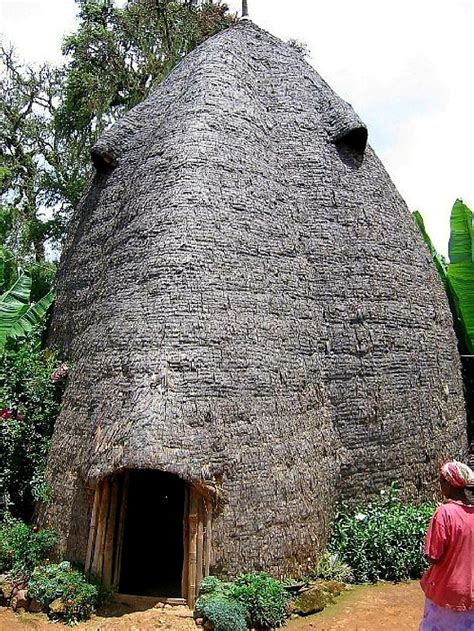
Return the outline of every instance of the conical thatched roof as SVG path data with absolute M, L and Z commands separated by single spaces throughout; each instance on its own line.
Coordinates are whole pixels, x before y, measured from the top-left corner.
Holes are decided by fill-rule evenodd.
M 93 151 L 98 172 L 75 219 L 62 262 L 51 340 L 67 349 L 71 370 L 62 412 L 56 426 L 48 469 L 56 496 L 47 513 L 48 521 L 60 530 L 63 551 L 77 560 L 84 559 L 91 511 L 91 489 L 102 478 L 126 469 L 153 469 L 175 473 L 183 479 L 216 487 L 226 500 L 213 526 L 214 567 L 231 572 L 261 566 L 277 573 L 304 571 L 324 541 L 336 499 L 373 493 L 398 478 L 405 492 L 425 496 L 433 490 L 437 462 L 465 448 L 465 415 L 458 355 L 446 295 L 406 206 L 367 141 L 367 131 L 354 112 L 293 49 L 246 20 L 207 41 L 185 59 L 151 95 L 107 132 Z

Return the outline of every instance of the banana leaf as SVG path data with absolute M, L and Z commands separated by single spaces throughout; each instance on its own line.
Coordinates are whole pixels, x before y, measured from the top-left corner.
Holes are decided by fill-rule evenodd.
M 4 349 L 6 342 L 9 338 L 18 338 L 24 336 L 43 320 L 54 299 L 54 294 L 50 292 L 35 304 L 30 304 L 30 298 L 32 282 L 28 274 L 22 273 L 12 287 L 5 292 L 0 297 L 0 353 Z
M 462 262 L 460 263 L 450 264 L 448 268 L 448 290 L 456 311 L 453 315 L 457 320 L 457 324 L 461 332 L 462 340 L 465 350 L 469 354 L 474 354 L 474 262 Z
M 445 258 L 437 252 L 426 230 L 423 218 L 419 211 L 414 211 L 412 215 L 423 237 L 425 243 L 431 255 L 437 270 L 446 289 L 447 279 L 447 264 Z
M 455 308 L 455 316 L 457 320 L 457 324 L 461 333 L 461 342 L 464 346 L 467 353 L 474 354 L 474 261 L 473 254 L 474 242 L 473 221 L 472 212 L 459 198 L 453 206 L 450 221 L 451 231 L 449 245 L 449 256 L 450 260 L 447 277 L 448 281 L 448 292 Z
M 53 291 L 50 291 L 37 302 L 29 306 L 28 310 L 21 316 L 19 323 L 22 331 L 21 335 L 23 335 L 31 330 L 43 321 L 50 307 L 54 301 L 55 296 Z
M 468 207 L 458 198 L 453 206 L 451 213 L 450 224 L 449 257 L 450 264 L 466 263 L 474 261 L 473 252 L 474 245 L 473 234 L 473 220 L 472 213 Z
M 454 325 L 462 353 L 474 354 L 474 235 L 472 211 L 459 199 L 454 203 L 451 213 L 450 226 L 449 257 L 450 261 L 448 265 L 443 257 L 437 253 L 426 230 L 422 216 L 417 210 L 413 214 L 414 219 L 432 256 L 435 265 L 445 286 L 454 321 Z

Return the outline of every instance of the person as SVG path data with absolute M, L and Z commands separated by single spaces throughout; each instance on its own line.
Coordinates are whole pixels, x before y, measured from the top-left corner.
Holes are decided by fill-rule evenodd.
M 454 460 L 444 464 L 440 471 L 440 484 L 442 493 L 446 499 L 445 503 L 437 508 L 431 520 L 427 531 L 424 550 L 430 565 L 420 581 L 425 595 L 424 615 L 420 627 L 420 631 L 474 631 L 474 507 L 465 491 L 474 484 L 474 473 L 468 466 L 460 462 Z

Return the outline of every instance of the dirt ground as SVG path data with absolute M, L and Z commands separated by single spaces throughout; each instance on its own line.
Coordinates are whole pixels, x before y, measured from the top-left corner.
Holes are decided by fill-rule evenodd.
M 103 610 L 100 616 L 95 616 L 90 620 L 72 628 L 81 631 L 197 631 L 191 611 L 185 607 L 156 607 L 142 611 L 131 612 L 129 608 L 123 605 L 113 604 Z M 0 607 L 0 631 L 71 631 L 71 627 L 56 623 L 51 623 L 44 614 L 32 614 L 26 613 L 17 615 L 10 610 Z
M 290 622 L 287 628 L 292 631 L 418 631 L 424 604 L 424 595 L 417 581 L 412 582 L 399 584 L 385 583 L 367 586 L 359 586 L 341 596 L 336 604 L 329 607 L 323 612 L 307 618 L 302 618 Z
M 337 603 L 327 608 L 324 612 L 309 617 L 291 621 L 287 627 L 288 631 L 417 631 L 423 608 L 423 596 L 418 581 L 396 585 L 388 583 L 368 586 L 359 586 L 340 597 Z M 183 607 L 157 607 L 143 611 L 132 612 L 124 605 L 113 604 L 89 621 L 74 628 L 81 631 L 197 631 L 189 609 Z M 43 614 L 16 614 L 6 608 L 0 608 L 0 631 L 65 631 L 72 628 L 57 624 L 51 624 Z

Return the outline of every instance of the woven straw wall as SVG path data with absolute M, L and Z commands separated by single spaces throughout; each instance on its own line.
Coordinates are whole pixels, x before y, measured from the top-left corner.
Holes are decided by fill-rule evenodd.
M 100 478 L 128 468 L 152 468 L 176 473 L 186 479 L 217 485 L 227 500 L 215 521 L 213 544 L 216 570 L 227 572 L 263 567 L 277 574 L 304 572 L 324 542 L 336 499 L 371 494 L 398 478 L 405 493 L 425 497 L 433 491 L 438 461 L 465 449 L 465 414 L 459 363 L 449 309 L 442 286 L 406 206 L 366 140 L 366 130 L 350 106 L 339 98 L 295 50 L 245 21 L 205 42 L 179 65 L 151 96 L 106 133 L 95 149 L 94 159 L 100 170 L 76 216 L 62 262 L 51 340 L 67 349 L 71 370 L 63 408 L 55 430 L 48 473 L 56 494 L 45 520 L 60 530 L 62 552 L 75 559 L 84 560 L 90 514 L 90 491 Z

